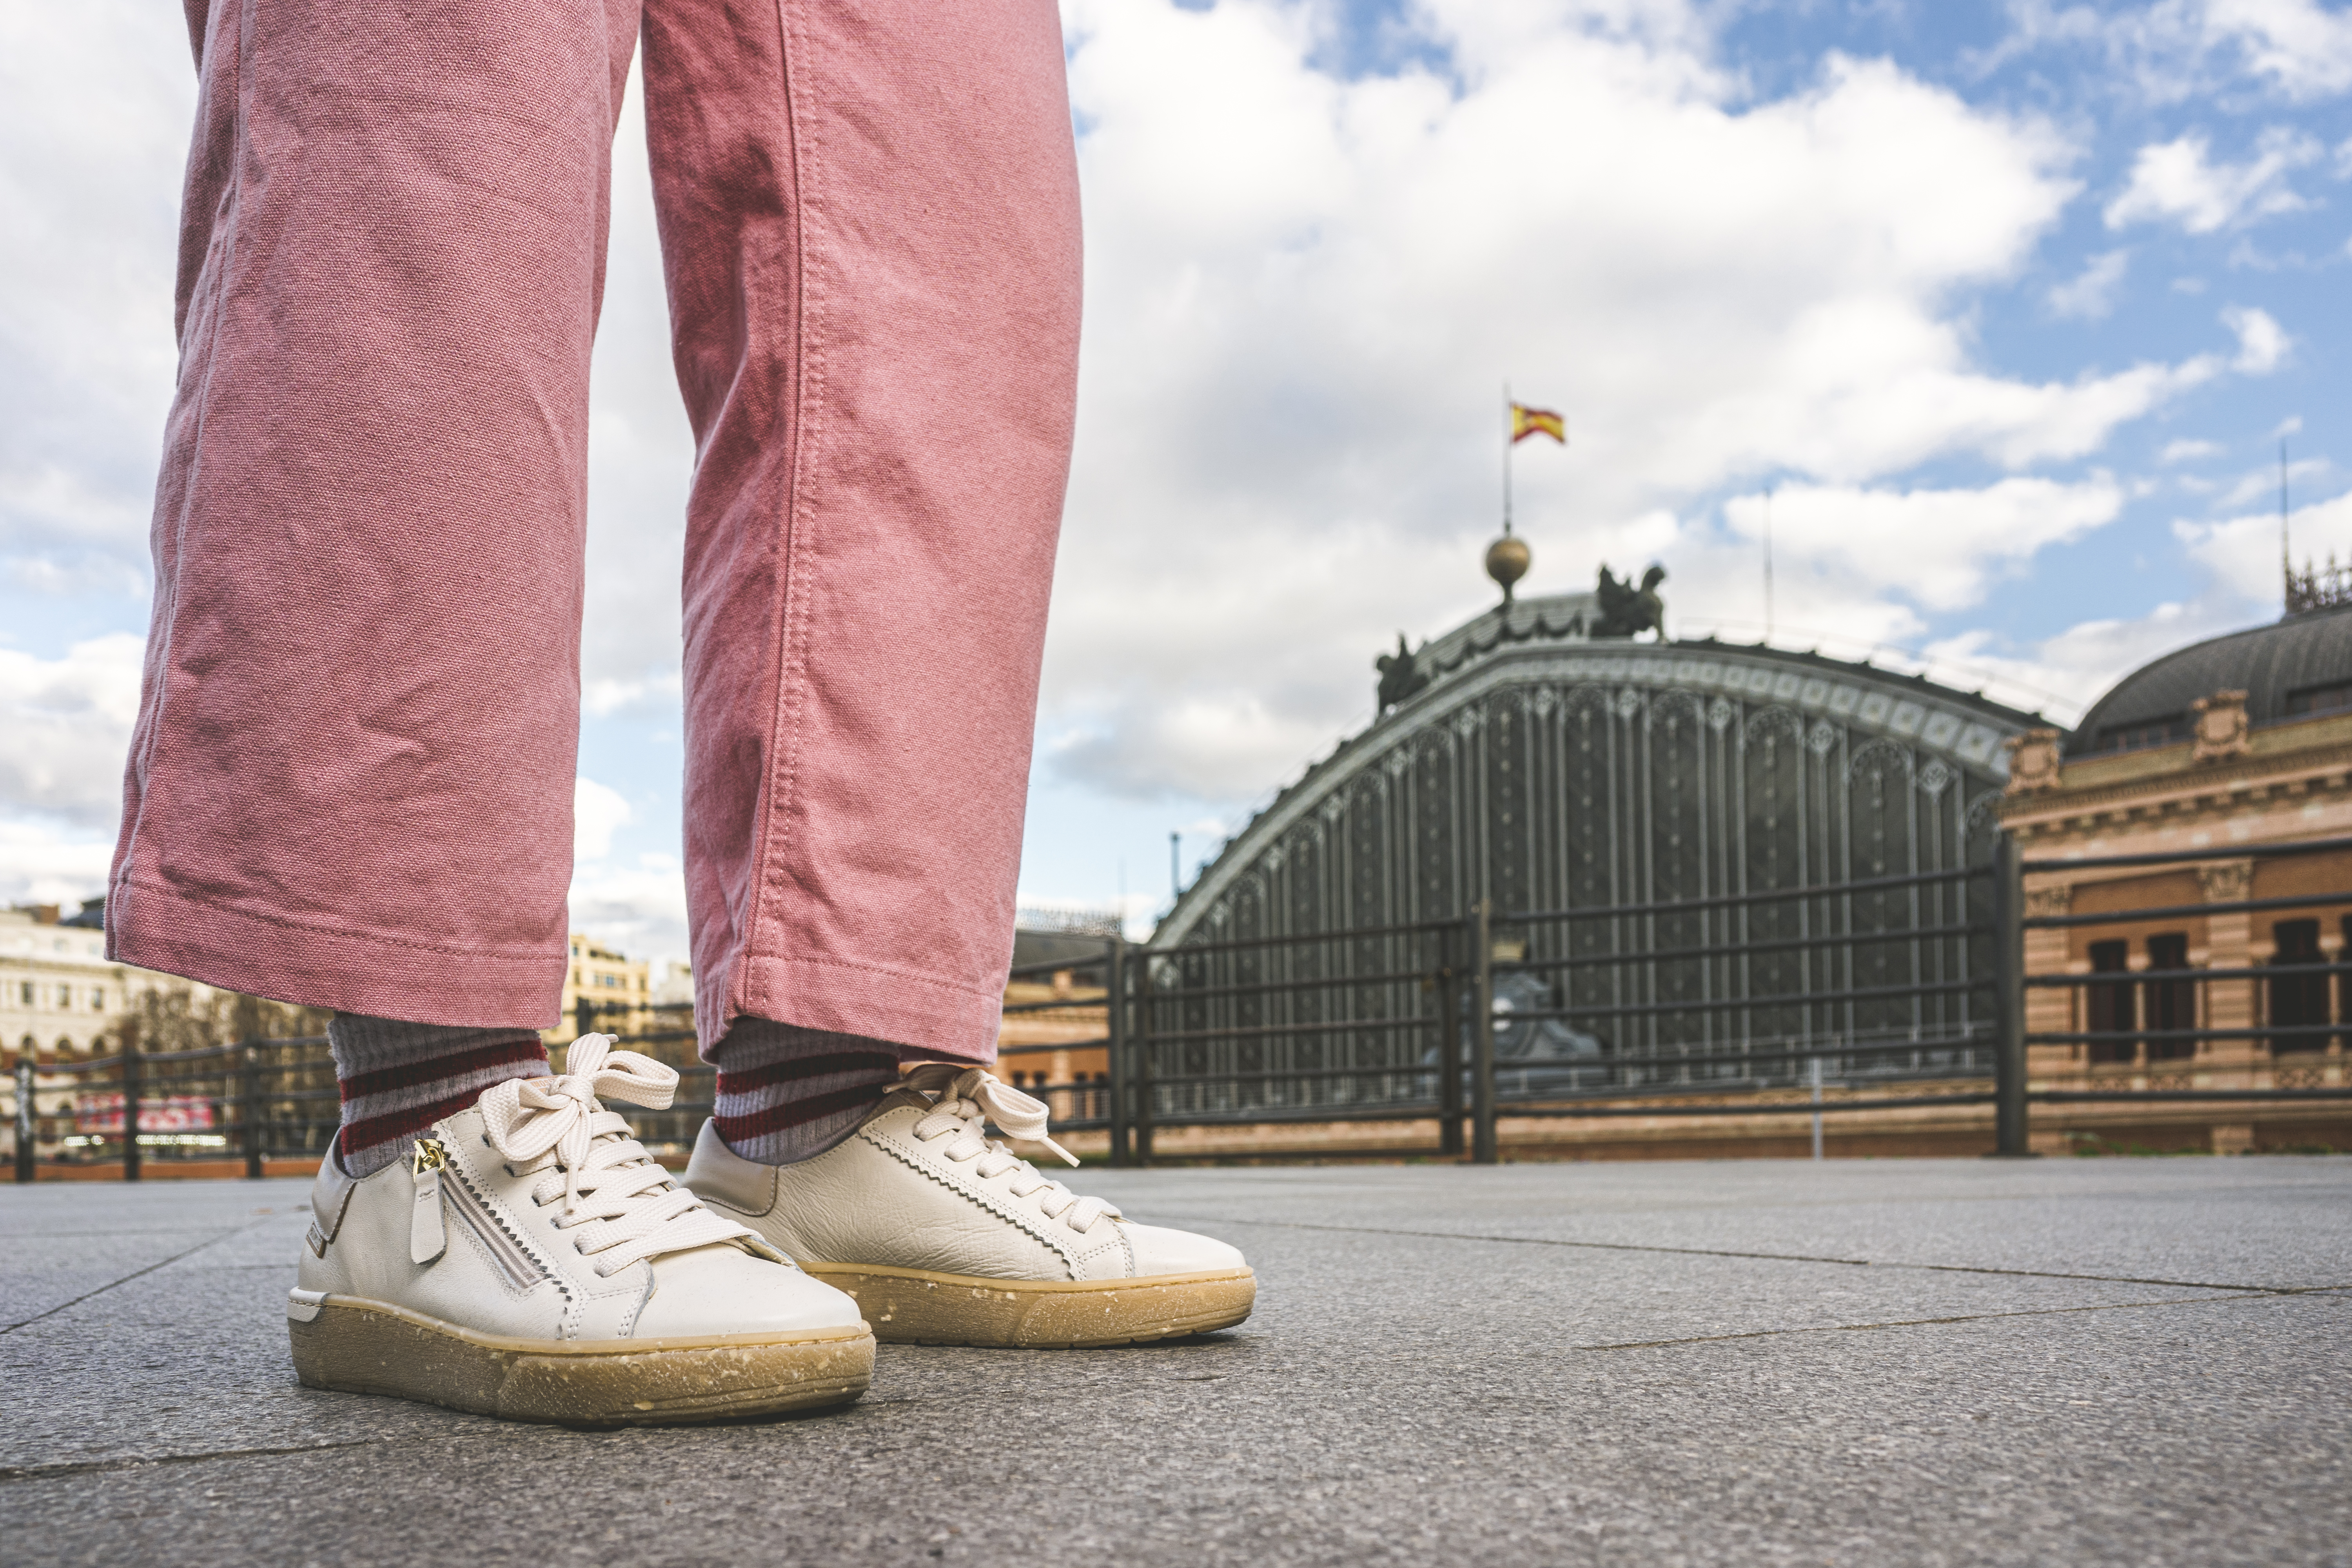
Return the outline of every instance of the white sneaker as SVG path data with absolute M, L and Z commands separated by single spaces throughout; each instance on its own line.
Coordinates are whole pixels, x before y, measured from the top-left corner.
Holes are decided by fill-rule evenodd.
M 802 1272 L 747 1228 L 710 1212 L 651 1158 L 599 1097 L 659 1109 L 668 1106 L 678 1075 L 647 1057 L 612 1050 L 613 1037 L 590 1034 L 571 1046 L 565 1076 L 501 1082 L 419 1141 L 414 1160 L 353 1181 L 331 1151 L 312 1191 L 313 1221 L 288 1309 L 295 1368 L 307 1386 L 401 1396 L 489 1415 L 583 1426 L 698 1422 L 845 1403 L 866 1391 L 876 1345 L 851 1298 Z
M 1045 1136 L 1048 1108 L 982 1070 L 934 1063 L 915 1068 L 845 1142 L 818 1157 L 778 1168 L 738 1157 L 706 1121 L 684 1179 L 708 1205 L 745 1221 L 813 1275 L 856 1297 L 880 1340 L 903 1342 L 1037 1347 L 1106 1345 L 1192 1334 L 1231 1326 L 1247 1318 L 1255 1300 L 1255 1276 L 1237 1249 L 1202 1236 L 1129 1223 L 1102 1199 L 1076 1196 L 982 1132 L 989 1120 L 1012 1138 L 1043 1142 L 1073 1165 L 1076 1161 Z

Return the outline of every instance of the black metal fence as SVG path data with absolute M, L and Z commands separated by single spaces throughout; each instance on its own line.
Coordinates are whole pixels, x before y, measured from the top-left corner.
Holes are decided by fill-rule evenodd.
M 1178 1127 L 1436 1121 L 1440 1152 L 1496 1160 L 1497 1118 L 1811 1116 L 1817 1151 L 1823 1115 L 1992 1104 L 1998 1152 L 2026 1153 L 2031 1103 L 2347 1100 L 2352 1087 L 2317 1082 L 2303 1062 L 2340 1062 L 2352 1028 L 2352 964 L 2298 951 L 2260 965 L 2025 974 L 2027 931 L 2269 912 L 2352 902 L 2352 890 L 2077 914 L 2025 914 L 2025 878 L 2303 856 L 2352 848 L 2352 840 L 2061 861 L 2025 861 L 2005 838 L 1989 866 L 1640 905 L 1517 911 L 1475 907 L 1460 920 L 1151 947 L 1107 937 L 1095 953 L 1016 966 L 1006 1016 L 1058 1024 L 1062 1038 L 1003 1047 L 1000 1071 L 1051 1105 L 1058 1129 L 1105 1131 L 1112 1163 L 1150 1162 L 1157 1132 Z M 32 1180 L 37 1157 L 71 1164 L 118 1163 L 128 1180 L 154 1160 L 237 1159 L 256 1176 L 271 1158 L 319 1159 L 337 1126 L 337 1089 L 322 1037 L 268 1039 L 175 1053 L 142 1053 L 127 1029 L 116 1055 L 73 1062 L 17 1061 L 14 1099 L 17 1179 Z M 671 1110 L 630 1113 L 648 1147 L 682 1153 L 712 1110 L 713 1070 L 695 1058 L 690 1004 L 630 1007 L 583 999 L 573 1021 L 673 1064 L 684 1080 Z M 2097 1066 L 2130 1067 L 2078 1089 L 2029 1084 L 2031 1047 L 2079 1048 Z M 2083 992 L 2094 1026 L 2028 1034 L 2025 998 L 2032 987 Z M 2214 1084 L 2189 1072 L 2227 1041 L 2259 1047 L 2268 1082 Z M 2232 1018 L 2219 986 L 2252 997 Z
M 150 1161 L 237 1161 L 247 1176 L 259 1177 L 268 1159 L 320 1160 L 339 1125 L 340 1095 L 324 1037 L 267 1038 L 182 1051 L 142 1052 L 136 1029 L 127 1025 L 119 1033 L 116 1052 L 79 1060 L 43 1060 L 20 1053 L 12 1076 L 12 1117 L 16 1180 L 31 1181 L 40 1162 L 74 1167 L 119 1164 L 123 1180 L 138 1180 Z M 127 1108 L 137 1106 L 135 1126 Z
M 1479 905 L 1460 921 L 1129 951 L 1123 962 L 1136 975 L 1123 1038 L 1113 1047 L 1112 1161 L 1150 1160 L 1154 1131 L 1168 1127 L 1277 1121 L 1438 1121 L 1441 1152 L 1495 1160 L 1496 1118 L 1800 1114 L 1990 1101 L 1998 1047 L 1992 872 L 1933 872 L 1652 904 L 1498 912 Z M 1825 1100 L 1825 1087 L 1867 1092 Z

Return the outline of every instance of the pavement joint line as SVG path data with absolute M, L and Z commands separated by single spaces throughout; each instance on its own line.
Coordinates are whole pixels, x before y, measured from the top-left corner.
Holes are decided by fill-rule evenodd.
M 253 1228 L 258 1223 L 257 1219 L 217 1234 L 185 1249 L 94 1289 L 30 1317 L 0 1327 L 1 1336 L 46 1319 L 223 1241 Z
M 1580 1345 L 1570 1348 L 1592 1352 L 1672 1347 L 1813 1333 L 1864 1331 L 1923 1326 L 1942 1326 L 2017 1318 L 2147 1309 L 2274 1299 L 2284 1294 L 2315 1294 L 2347 1289 L 2352 1287 L 2332 1287 L 2284 1292 L 2259 1289 L 2234 1295 L 2207 1296 L 2143 1302 L 2117 1302 L 1863 1323 L 1814 1325 L 1650 1341 Z
M 2351 1289 L 2347 1286 L 2272 1286 L 2241 1283 L 2215 1283 L 1977 1266 L 1889 1261 L 1848 1258 L 1649 1245 L 1329 1225 L 1213 1216 L 1176 1215 L 1189 1221 L 1222 1225 L 1244 1225 L 1349 1234 L 1391 1235 L 1423 1238 L 1758 1260 L 1801 1262 L 1847 1267 L 1864 1267 L 2109 1283 L 2124 1283 L 2224 1292 L 2289 1295 Z
M 116 1459 L 18 1466 L 0 1466 L 0 1482 L 36 1480 L 72 1475 L 115 1471 L 154 1466 L 186 1464 L 232 1458 L 291 1456 L 376 1446 L 385 1439 L 370 1438 L 288 1447 L 250 1447 L 183 1454 L 122 1458 Z

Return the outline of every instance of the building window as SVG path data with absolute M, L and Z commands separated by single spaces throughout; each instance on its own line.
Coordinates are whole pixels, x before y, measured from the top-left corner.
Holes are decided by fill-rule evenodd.
M 2187 714 L 2177 714 L 2125 725 L 2105 727 L 2100 730 L 2093 752 L 2121 752 L 2174 744 L 2190 739 L 2191 728 Z
M 2185 979 L 2153 979 L 2143 982 L 2143 1027 L 2151 1033 L 2193 1030 L 2196 1026 L 2195 981 Z M 2167 933 L 2151 936 L 2146 940 L 2149 971 L 2183 971 L 2189 967 L 2187 934 Z M 2150 1038 L 2147 1041 L 2148 1060 L 2183 1059 L 2195 1056 L 2197 1041 L 2189 1039 Z
M 36 988 L 34 983 L 29 980 L 20 983 L 20 1003 L 23 1007 L 29 1009 L 35 1006 Z
M 2337 682 L 2331 684 L 2306 688 L 2288 692 L 2284 710 L 2289 715 L 2326 713 L 2352 708 L 2352 682 Z
M 2318 940 L 2319 921 L 2314 919 L 2276 921 L 2273 931 L 2275 952 L 2270 963 L 2278 972 L 2267 983 L 2269 996 L 2269 1023 L 2272 1027 L 2303 1032 L 2270 1037 L 2272 1055 L 2324 1050 L 2327 1043 L 2326 1025 L 2330 1022 L 2328 987 L 2325 973 L 2298 973 L 2294 972 L 2325 964 Z
M 94 987 L 91 992 L 90 999 L 92 1011 L 100 1013 L 106 1011 L 106 994 L 103 987 Z
M 2087 986 L 2088 1033 L 2127 1036 L 2137 1027 L 2134 986 L 2126 981 Z M 2128 971 L 2128 942 L 2122 940 L 2092 942 L 2088 950 L 2094 973 L 2122 973 Z M 2126 1037 L 2090 1042 L 2088 1058 L 2094 1064 L 2134 1061 L 2136 1042 Z

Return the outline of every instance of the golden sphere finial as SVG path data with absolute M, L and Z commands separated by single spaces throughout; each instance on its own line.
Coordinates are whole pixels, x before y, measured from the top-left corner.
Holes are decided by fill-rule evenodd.
M 1532 552 L 1525 542 L 1512 533 L 1507 524 L 1505 533 L 1491 543 L 1484 557 L 1486 574 L 1502 587 L 1506 604 L 1511 603 L 1515 584 L 1524 577 L 1531 566 Z

